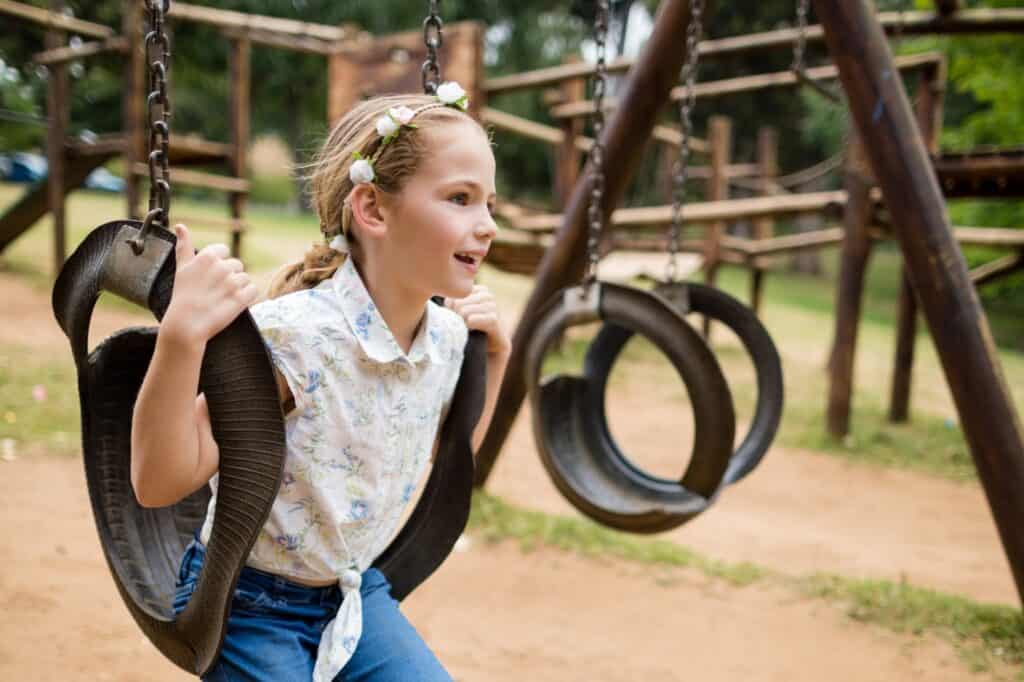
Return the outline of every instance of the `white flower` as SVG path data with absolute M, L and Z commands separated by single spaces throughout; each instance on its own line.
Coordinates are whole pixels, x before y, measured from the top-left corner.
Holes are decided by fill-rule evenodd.
M 369 160 L 360 158 L 352 162 L 349 171 L 350 180 L 355 184 L 367 183 L 372 182 L 375 176 L 373 168 Z
M 465 90 L 455 81 L 451 81 L 441 84 L 437 89 L 436 94 L 438 99 L 443 103 L 449 105 L 456 105 L 463 109 L 468 105 L 468 101 Z
M 399 129 L 400 125 L 389 113 L 378 118 L 376 122 L 376 130 L 379 135 L 386 138 L 396 133 Z
M 405 106 L 394 108 L 390 108 L 388 112 L 392 119 L 393 119 L 403 126 L 409 124 L 415 115 L 415 111 L 410 108 Z
M 329 243 L 329 248 L 341 252 L 349 252 L 348 242 L 344 234 L 339 232 Z

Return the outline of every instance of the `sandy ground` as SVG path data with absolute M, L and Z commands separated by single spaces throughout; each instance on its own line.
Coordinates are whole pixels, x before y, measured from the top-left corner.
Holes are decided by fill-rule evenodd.
M 687 571 L 652 568 L 543 550 L 524 555 L 515 545 L 472 542 L 469 550 L 454 554 L 437 575 L 406 602 L 406 612 L 458 680 L 682 680 L 697 675 L 706 680 L 948 680 L 985 678 L 969 672 L 950 645 L 938 639 L 897 634 L 848 619 L 838 608 L 768 583 L 739 588 Z M 983 496 L 977 484 L 958 484 L 916 474 L 851 464 L 833 457 L 776 448 L 753 476 L 727 492 L 711 511 L 687 525 L 661 536 L 722 560 L 749 561 L 795 575 L 821 570 L 856 577 L 906 578 L 909 582 L 988 601 L 1015 603 L 1015 591 Z M 26 450 L 14 460 L 0 462 L 0 493 L 3 497 L 0 540 L 0 680 L 175 680 L 188 678 L 165 661 L 134 627 L 113 586 L 97 543 L 79 461 Z M 551 485 L 537 458 L 524 409 L 487 488 L 513 503 L 550 512 L 576 514 Z M 43 352 L 68 352 L 51 316 L 46 294 L 0 272 L 0 343 L 30 340 Z M 614 425 L 624 442 L 651 442 L 655 459 L 673 460 L 672 439 L 665 429 L 674 415 L 644 400 L 643 385 L 626 385 L 615 398 L 627 405 L 636 400 L 636 418 Z M 141 319 L 130 314 L 100 310 L 96 317 L 94 338 Z
M 786 589 L 762 584 L 739 589 L 690 571 L 658 569 L 543 550 L 524 554 L 513 544 L 488 545 L 471 539 L 469 550 L 455 553 L 435 576 L 407 601 L 404 610 L 457 680 L 610 680 L 772 680 L 975 680 L 950 645 L 937 639 L 899 635 L 848 619 L 839 609 L 817 600 L 801 599 Z M 4 562 L 0 583 L 0 680 L 62 680 L 170 681 L 190 678 L 164 660 L 136 629 L 115 590 L 99 552 L 78 461 L 44 455 L 28 455 L 0 465 L 0 493 L 5 501 L 0 549 Z

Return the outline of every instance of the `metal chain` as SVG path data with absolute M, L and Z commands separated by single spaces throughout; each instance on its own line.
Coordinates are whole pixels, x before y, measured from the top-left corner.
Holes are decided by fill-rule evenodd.
M 606 53 L 606 44 L 609 20 L 609 0 L 598 0 L 594 26 L 594 35 L 597 51 L 597 58 L 593 89 L 593 100 L 595 109 L 593 123 L 594 143 L 590 151 L 591 183 L 591 195 L 588 210 L 589 229 L 587 247 L 587 263 L 582 282 L 587 292 L 597 276 L 597 266 L 599 259 L 599 246 L 604 220 L 603 204 L 605 188 L 603 129 L 605 125 L 604 104 L 603 102 L 607 84 Z
M 704 4 L 703 0 L 690 0 L 690 16 L 687 30 L 686 53 L 682 74 L 682 79 L 685 84 L 686 96 L 680 99 L 679 109 L 682 137 L 680 145 L 679 156 L 675 165 L 673 177 L 673 205 L 668 242 L 669 259 L 666 268 L 666 281 L 670 283 L 675 282 L 678 274 L 678 256 L 682 222 L 682 212 L 685 199 L 685 189 L 687 181 L 690 153 L 689 145 L 692 133 L 692 114 L 696 101 L 696 76 L 699 64 L 699 44 L 702 34 L 703 14 Z
M 429 0 L 428 15 L 423 23 L 423 29 L 424 43 L 427 49 L 427 58 L 421 68 L 421 74 L 423 90 L 427 94 L 434 94 L 441 82 L 441 73 L 437 53 L 443 43 L 443 23 L 439 15 L 439 0 Z
M 144 240 L 155 224 L 169 230 L 169 215 L 171 190 L 169 168 L 170 102 L 169 104 L 167 74 L 169 65 L 170 49 L 169 40 L 164 30 L 165 17 L 170 8 L 170 0 L 145 0 L 145 8 L 149 13 L 149 31 L 145 38 L 145 54 L 149 72 L 149 94 L 147 98 L 147 112 L 149 125 L 148 164 L 150 188 L 149 209 L 139 235 L 131 244 L 137 255 L 142 252 Z
M 841 96 L 816 80 L 809 77 L 806 71 L 805 56 L 809 7 L 809 0 L 798 0 L 797 7 L 797 22 L 798 32 L 797 39 L 794 44 L 791 68 L 797 78 L 798 82 L 808 86 L 824 98 L 836 104 L 843 102 Z

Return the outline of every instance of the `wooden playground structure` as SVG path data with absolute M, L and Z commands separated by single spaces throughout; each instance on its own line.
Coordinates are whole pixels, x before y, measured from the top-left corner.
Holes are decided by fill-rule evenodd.
M 918 305 L 924 310 L 1020 592 L 1024 595 L 1024 537 L 1019 522 L 1024 516 L 1024 449 L 1021 428 L 996 360 L 975 288 L 1024 268 L 1024 230 L 949 225 L 944 199 L 970 197 L 1024 197 L 1024 147 L 946 152 L 939 148 L 947 64 L 940 52 L 892 58 L 885 35 L 1023 33 L 1024 9 L 968 10 L 954 0 L 938 1 L 936 11 L 873 13 L 866 2 L 813 0 L 821 25 L 806 27 L 805 40 L 825 43 L 834 63 L 807 68 L 802 77 L 792 70 L 700 82 L 694 89 L 699 101 L 838 79 L 855 122 L 844 148 L 831 158 L 784 177 L 778 173 L 776 132 L 765 127 L 757 132 L 757 159 L 732 159 L 733 131 L 728 117 L 711 116 L 705 139 L 690 139 L 690 150 L 706 162 L 690 169 L 690 178 L 703 185 L 703 201 L 685 205 L 682 216 L 688 228 L 681 250 L 701 255 L 705 281 L 713 286 L 720 264 L 738 265 L 750 271 L 750 306 L 760 308 L 765 275 L 779 256 L 838 245 L 841 252 L 827 416 L 828 431 L 839 437 L 849 432 L 855 351 L 867 262 L 875 242 L 898 238 L 905 260 L 894 363 L 890 419 L 907 419 Z M 448 27 L 442 52 L 446 76 L 464 84 L 476 114 L 499 134 L 517 135 L 547 144 L 556 170 L 550 212 L 503 199 L 498 210 L 505 228 L 488 256 L 496 267 L 535 277 L 535 286 L 515 333 L 513 353 L 492 424 L 477 460 L 477 485 L 486 481 L 525 396 L 522 350 L 538 311 L 552 293 L 579 277 L 585 259 L 587 186 L 582 163 L 594 140 L 584 134 L 584 120 L 595 111 L 584 85 L 594 66 L 580 62 L 488 79 L 483 73 L 483 25 L 466 22 Z M 52 1 L 50 11 L 9 0 L 0 0 L 0 13 L 46 28 L 46 48 L 33 61 L 48 68 L 48 178 L 0 216 L 0 251 L 48 212 L 54 223 L 54 260 L 59 266 L 67 255 L 64 200 L 94 169 L 119 156 L 126 170 L 128 216 L 139 216 L 142 178 L 147 175 L 144 53 L 140 1 L 126 0 L 121 30 L 66 17 Z M 419 31 L 374 37 L 351 26 L 329 26 L 175 3 L 169 16 L 172 22 L 195 22 L 219 28 L 229 46 L 229 140 L 217 142 L 177 133 L 170 140 L 173 182 L 219 190 L 227 196 L 230 218 L 223 222 L 234 254 L 241 253 L 249 188 L 246 154 L 250 135 L 251 48 L 255 44 L 324 56 L 328 72 L 327 121 L 334 121 L 355 102 L 374 93 L 416 90 L 423 53 Z M 608 172 L 605 207 L 617 206 L 650 143 L 674 151 L 682 143 L 679 129 L 658 119 L 665 106 L 690 94 L 678 81 L 689 14 L 685 0 L 664 0 L 645 51 L 637 58 L 611 61 L 608 72 L 628 74 L 616 95 L 605 100 L 610 117 L 604 137 Z M 67 137 L 69 106 L 67 67 L 71 61 L 106 53 L 124 55 L 123 131 L 88 142 Z M 609 230 L 601 251 L 664 252 L 671 205 L 607 209 Z M 703 60 L 790 47 L 797 38 L 796 28 L 701 41 L 698 52 Z M 503 93 L 527 89 L 540 90 L 554 124 L 536 122 L 502 111 L 492 105 Z M 968 272 L 959 245 L 985 245 L 1006 249 L 1006 255 Z M 825 227 L 808 232 L 776 236 L 774 220 L 799 215 L 820 216 Z M 842 190 L 795 191 L 835 171 L 841 172 Z M 895 72 L 914 78 L 914 102 L 907 99 L 901 80 L 885 77 Z M 72 33 L 89 39 L 72 48 L 67 40 Z M 738 223 L 749 227 L 746 235 L 729 232 Z

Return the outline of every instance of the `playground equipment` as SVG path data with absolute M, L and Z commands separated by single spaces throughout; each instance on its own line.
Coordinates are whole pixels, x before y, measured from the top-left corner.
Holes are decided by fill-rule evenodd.
M 854 352 L 867 254 L 878 239 L 898 238 L 906 261 L 897 381 L 908 388 L 914 311 L 920 303 L 928 320 L 1020 592 L 1024 593 L 1024 535 L 1019 530 L 1024 502 L 1016 493 L 1024 483 L 1024 450 L 1020 427 L 989 343 L 984 316 L 970 287 L 1022 268 L 1020 231 L 951 227 L 943 213 L 943 191 L 949 196 L 1019 196 L 1024 176 L 1024 152 L 1016 148 L 948 155 L 937 148 L 945 65 L 938 53 L 892 58 L 884 33 L 901 35 L 1023 32 L 1024 10 L 965 10 L 952 0 L 941 2 L 937 12 L 873 13 L 864 1 L 813 0 L 820 25 L 703 41 L 698 46 L 703 59 L 792 46 L 797 39 L 826 43 L 835 65 L 806 66 L 801 77 L 791 70 L 685 85 L 677 82 L 690 15 L 684 0 L 664 0 L 646 48 L 637 59 L 618 59 L 607 65 L 609 72 L 629 72 L 618 97 L 604 100 L 611 117 L 601 136 L 607 174 L 602 212 L 608 228 L 598 250 L 629 249 L 665 251 L 669 241 L 633 229 L 671 224 L 672 206 L 616 208 L 650 138 L 675 149 L 683 142 L 680 130 L 655 123 L 664 104 L 695 94 L 699 101 L 838 77 L 855 124 L 848 151 L 806 170 L 808 176 L 843 164 L 843 190 L 794 194 L 770 171 L 769 153 L 756 166 L 730 161 L 725 126 L 710 126 L 707 140 L 690 139 L 687 148 L 710 157 L 708 166 L 691 168 L 691 178 L 707 179 L 709 201 L 688 204 L 680 210 L 683 225 L 715 225 L 743 220 L 766 221 L 752 239 L 706 228 L 700 239 L 681 238 L 678 249 L 703 254 L 709 273 L 717 263 L 738 263 L 752 270 L 752 300 L 757 303 L 769 256 L 840 245 L 842 252 L 828 416 L 829 429 L 839 436 L 848 430 Z M 536 333 L 545 306 L 557 290 L 579 279 L 584 270 L 589 184 L 579 173 L 579 155 L 596 143 L 582 133 L 581 118 L 594 112 L 594 103 L 571 91 L 595 66 L 580 63 L 472 82 L 481 117 L 498 130 L 547 141 L 559 160 L 558 213 L 536 211 L 507 201 L 501 208 L 511 235 L 492 249 L 493 258 L 520 272 L 536 274 L 536 283 L 513 339 L 513 352 L 492 424 L 477 459 L 476 484 L 485 484 L 527 390 L 527 342 Z M 336 73 L 361 62 L 383 68 L 388 56 L 374 46 L 351 46 L 346 29 L 251 17 L 176 4 L 170 16 L 192 21 L 219 22 L 232 40 L 284 44 L 326 56 Z M 543 125 L 496 110 L 487 102 L 502 92 L 560 85 L 566 97 L 549 111 L 558 125 Z M 841 216 L 840 224 L 816 232 L 778 237 L 770 235 L 770 219 L 797 214 Z M 998 244 L 1010 254 L 969 273 L 956 242 Z M 913 71 L 920 77 L 913 109 L 894 75 Z M 756 186 L 761 196 L 728 199 L 719 189 L 744 184 Z M 121 49 L 109 28 L 99 27 L 92 49 Z M 68 30 L 68 22 L 46 14 L 53 31 Z M 55 66 L 68 56 L 52 48 L 47 57 Z M 11 231 L 6 218 L 0 218 L 0 243 Z M 0 11 L 11 12 L 16 3 L 0 0 Z M 50 191 L 51 206 L 63 198 L 63 193 Z M 907 393 L 897 396 L 894 388 L 894 412 Z

